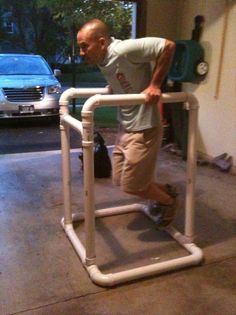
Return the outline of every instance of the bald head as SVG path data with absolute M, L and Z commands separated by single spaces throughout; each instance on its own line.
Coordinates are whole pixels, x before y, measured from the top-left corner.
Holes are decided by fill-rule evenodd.
M 81 27 L 79 32 L 81 31 L 85 31 L 90 33 L 91 35 L 92 36 L 97 39 L 101 37 L 103 37 L 107 39 L 108 41 L 110 38 L 110 34 L 108 26 L 102 21 L 98 19 L 92 19 L 86 23 Z
M 108 47 L 111 41 L 111 39 L 107 25 L 102 21 L 97 19 L 93 19 L 88 22 L 81 27 L 77 35 L 77 42 L 80 47 L 80 56 L 84 58 L 88 63 L 93 64 L 98 64 L 102 63 L 106 55 Z

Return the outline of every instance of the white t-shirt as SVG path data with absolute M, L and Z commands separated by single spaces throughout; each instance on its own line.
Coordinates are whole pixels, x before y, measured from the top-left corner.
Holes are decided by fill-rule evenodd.
M 112 38 L 112 41 L 108 48 L 107 54 L 102 64 L 98 65 L 101 71 L 105 77 L 108 83 L 112 88 L 114 93 L 117 94 L 140 93 L 149 85 L 152 75 L 151 62 L 156 60 L 163 50 L 165 43 L 165 39 L 161 38 L 147 37 L 148 38 L 130 39 L 122 41 L 117 39 Z M 150 105 L 140 104 L 142 105 L 119 106 L 119 114 L 118 119 L 124 129 L 128 131 L 139 131 L 158 126 L 160 122 L 160 115 L 156 104 Z

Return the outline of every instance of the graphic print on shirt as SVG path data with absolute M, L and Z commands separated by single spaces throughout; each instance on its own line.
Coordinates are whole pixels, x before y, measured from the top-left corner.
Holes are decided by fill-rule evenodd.
M 125 93 L 129 94 L 133 93 L 133 89 L 131 84 L 127 79 L 124 73 L 119 71 L 119 67 L 116 72 L 116 77 L 119 82 L 122 89 Z

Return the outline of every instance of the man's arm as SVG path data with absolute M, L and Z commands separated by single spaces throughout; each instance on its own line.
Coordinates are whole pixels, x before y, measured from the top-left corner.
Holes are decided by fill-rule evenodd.
M 166 40 L 164 48 L 161 54 L 157 60 L 153 71 L 152 78 L 149 85 L 142 93 L 146 94 L 146 104 L 157 104 L 161 95 L 161 85 L 167 74 L 174 54 L 175 49 L 175 45 L 174 41 Z

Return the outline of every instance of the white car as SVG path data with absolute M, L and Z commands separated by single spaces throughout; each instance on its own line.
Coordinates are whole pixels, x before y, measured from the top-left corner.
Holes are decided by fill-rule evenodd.
M 44 58 L 38 55 L 22 54 L 6 54 L 2 53 L 0 56 L 0 119 L 9 118 L 31 117 L 54 116 L 58 116 L 59 112 L 59 100 L 61 93 L 61 85 L 57 79 L 56 76 L 60 75 L 60 70 L 55 70 L 53 72 Z

